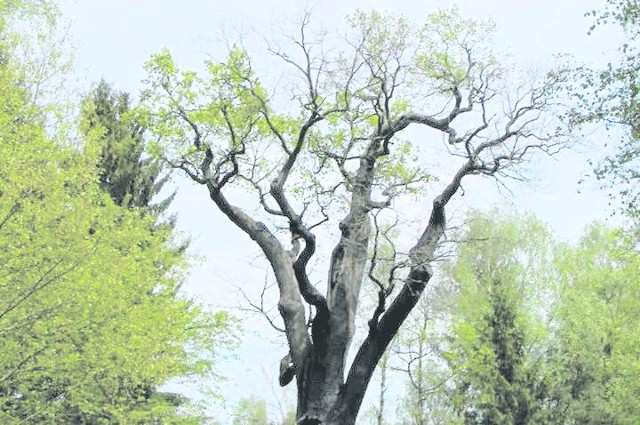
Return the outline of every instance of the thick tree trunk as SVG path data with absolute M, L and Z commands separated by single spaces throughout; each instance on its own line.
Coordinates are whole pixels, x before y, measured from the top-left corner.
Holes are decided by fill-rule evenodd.
M 431 263 L 445 227 L 445 206 L 459 188 L 462 177 L 473 174 L 495 176 L 507 166 L 521 161 L 529 149 L 541 149 L 547 152 L 556 148 L 559 129 L 539 136 L 530 128 L 552 104 L 547 95 L 564 80 L 563 72 L 528 93 L 523 93 L 502 119 L 488 116 L 492 110 L 513 102 L 489 103 L 497 94 L 492 87 L 501 67 L 473 59 L 465 36 L 450 41 L 468 67 L 461 80 L 457 72 L 432 73 L 410 63 L 416 56 L 409 40 L 422 40 L 422 33 L 401 32 L 388 39 L 386 35 L 393 21 L 367 22 L 354 19 L 354 29 L 363 31 L 361 41 L 351 45 L 354 51 L 333 61 L 310 53 L 324 50 L 305 40 L 306 15 L 295 44 L 302 49 L 302 63 L 277 48 L 274 53 L 304 75 L 304 90 L 293 95 L 301 103 L 298 113 L 279 115 L 241 48 L 232 50 L 228 62 L 217 65 L 207 85 L 165 66 L 166 54 L 155 57 L 150 66 L 148 105 L 151 119 L 163 129 L 156 135 L 171 141 L 166 153 L 178 153 L 167 162 L 207 188 L 211 199 L 230 221 L 257 243 L 272 267 L 279 292 L 278 308 L 284 323 L 290 353 L 281 365 L 281 385 L 287 385 L 295 374 L 298 386 L 298 424 L 353 424 L 378 361 L 419 299 L 432 275 Z M 417 183 L 427 183 L 427 175 L 387 170 L 396 159 L 390 157 L 396 134 L 415 124 L 443 134 L 456 155 L 467 159 L 443 191 L 435 198 L 427 226 L 410 252 L 395 264 L 408 273 L 398 294 L 392 292 L 399 277 L 393 275 L 386 286 L 380 283 L 379 301 L 368 323 L 369 330 L 350 367 L 345 361 L 355 330 L 355 319 L 361 287 L 369 258 L 372 211 L 391 207 L 394 196 Z M 339 225 L 341 237 L 330 258 L 327 294 L 321 294 L 310 280 L 307 267 L 317 248 L 313 229 L 335 217 L 332 201 L 324 200 L 334 194 L 340 197 L 351 192 L 346 215 Z M 395 89 L 414 79 L 427 78 L 438 96 L 450 94 L 448 115 L 443 110 L 434 115 L 411 112 L 402 113 Z M 227 200 L 222 190 L 226 185 L 243 189 L 248 186 L 263 208 L 255 217 Z M 308 188 L 304 196 L 290 197 L 286 184 L 291 175 L 302 181 L 311 164 L 315 177 L 296 188 Z M 450 25 L 435 24 L 433 40 L 449 40 Z M 461 135 L 451 125 L 458 116 L 470 112 Z M 186 136 L 185 129 L 191 128 L 193 152 L 176 142 Z M 282 159 L 261 158 L 280 146 Z M 467 26 L 466 21 L 450 15 L 457 28 Z M 309 331 L 307 306 L 316 313 Z M 287 240 L 278 237 L 288 224 Z M 258 220 L 266 214 L 272 227 Z M 198 89 L 207 87 L 200 99 Z M 300 124 L 296 116 L 307 116 Z M 370 40 L 387 40 L 378 45 Z M 201 157 L 200 165 L 191 162 Z M 272 178 L 267 192 L 266 181 Z
M 352 336 L 360 284 L 363 278 L 369 227 L 366 211 L 353 212 L 341 223 L 342 239 L 333 252 L 329 281 L 326 316 L 320 313 L 316 316 L 312 330 L 313 343 L 298 373 L 298 424 L 351 425 L 355 423 L 366 390 L 378 362 L 401 325 L 418 301 L 425 287 L 433 275 L 430 265 L 439 241 L 444 233 L 445 219 L 444 207 L 457 189 L 470 164 L 466 163 L 459 171 L 453 180 L 434 201 L 429 223 L 410 254 L 412 266 L 402 289 L 378 322 L 370 322 L 369 334 L 359 349 L 349 371 L 346 381 L 344 380 L 345 356 Z

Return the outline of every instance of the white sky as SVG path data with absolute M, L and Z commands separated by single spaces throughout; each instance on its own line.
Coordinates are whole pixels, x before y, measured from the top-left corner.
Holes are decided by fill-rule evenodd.
M 221 58 L 226 53 L 224 40 L 237 41 L 241 34 L 270 34 L 282 27 L 291 28 L 290 24 L 304 7 L 304 2 L 291 0 L 270 1 L 252 0 L 62 0 L 65 15 L 74 21 L 72 33 L 76 47 L 76 62 L 82 90 L 103 77 L 114 84 L 116 89 L 137 93 L 144 74 L 142 64 L 163 47 L 168 47 L 181 68 L 197 68 L 208 53 Z M 496 22 L 498 31 L 496 52 L 509 52 L 522 66 L 550 67 L 555 53 L 571 53 L 577 61 L 604 64 L 620 35 L 602 30 L 590 37 L 585 34 L 590 24 L 583 13 L 601 5 L 603 1 L 585 0 L 466 0 L 457 2 L 463 15 L 476 18 L 491 18 Z M 581 152 L 567 152 L 553 159 L 539 157 L 527 167 L 537 183 L 510 185 L 513 194 L 499 195 L 491 182 L 466 182 L 466 198 L 456 200 L 458 207 L 488 208 L 498 203 L 511 203 L 520 210 L 529 210 L 552 225 L 559 236 L 573 240 L 579 237 L 584 226 L 592 220 L 608 218 L 607 197 L 591 182 L 578 193 L 578 180 L 591 170 L 586 162 L 603 143 L 595 137 L 587 138 Z M 202 256 L 203 262 L 194 270 L 188 285 L 188 290 L 202 302 L 218 307 L 234 306 L 237 301 L 234 285 L 241 285 L 250 292 L 261 288 L 265 269 L 249 239 L 234 228 L 215 209 L 202 189 L 176 179 L 180 189 L 173 207 L 178 214 L 178 227 L 193 238 L 193 250 Z M 222 369 L 231 379 L 222 385 L 223 392 L 231 399 L 257 392 L 274 403 L 271 386 L 277 378 L 277 363 L 287 349 L 269 342 L 278 339 L 253 317 L 246 327 L 256 329 L 256 335 L 248 335 L 236 360 L 230 360 Z M 373 8 L 405 15 L 418 22 L 437 9 L 454 5 L 451 1 L 368 0 L 327 0 L 314 5 L 313 20 L 330 30 L 343 22 L 345 16 L 357 8 Z M 246 266 L 247 255 L 251 258 L 254 266 Z

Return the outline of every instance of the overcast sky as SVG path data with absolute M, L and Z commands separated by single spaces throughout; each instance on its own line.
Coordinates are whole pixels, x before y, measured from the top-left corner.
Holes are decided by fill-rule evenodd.
M 405 15 L 419 24 L 434 10 L 456 4 L 450 1 L 368 0 L 328 0 L 314 4 L 290 0 L 274 1 L 246 0 L 64 0 L 64 13 L 73 20 L 72 34 L 76 48 L 76 65 L 82 90 L 103 77 L 114 84 L 117 89 L 137 93 L 144 74 L 143 63 L 162 48 L 168 47 L 181 68 L 197 68 L 208 53 L 221 59 L 228 43 L 260 33 L 268 35 L 291 26 L 307 5 L 313 5 L 312 19 L 329 31 L 337 28 L 348 14 L 359 8 L 371 8 Z M 490 18 L 497 24 L 496 53 L 510 54 L 521 66 L 543 68 L 554 66 L 554 54 L 571 54 L 576 62 L 603 65 L 619 40 L 619 34 L 601 30 L 594 36 L 585 35 L 591 22 L 583 14 L 602 5 L 602 0 L 468 0 L 457 2 L 463 15 L 475 18 Z M 511 205 L 521 211 L 531 211 L 551 225 L 560 237 L 575 241 L 587 223 L 608 217 L 607 198 L 592 181 L 579 190 L 578 181 L 590 171 L 587 159 L 593 159 L 602 142 L 597 135 L 584 140 L 584 147 L 551 159 L 541 157 L 527 167 L 534 184 L 509 184 L 512 193 L 500 194 L 492 182 L 470 182 L 465 200 L 456 199 L 458 207 L 490 208 L 498 203 Z M 228 307 L 237 304 L 237 292 L 233 285 L 240 285 L 252 292 L 260 288 L 265 275 L 265 268 L 250 240 L 230 225 L 213 207 L 202 189 L 175 178 L 180 190 L 173 206 L 178 215 L 178 228 L 193 238 L 193 251 L 201 255 L 202 261 L 194 270 L 187 286 L 188 291 L 202 302 L 218 307 Z M 250 323 L 261 335 L 248 338 L 237 357 L 225 370 L 230 378 L 221 388 L 232 399 L 255 391 L 273 400 L 271 386 L 277 377 L 277 362 L 287 349 L 273 344 L 277 337 L 264 330 L 264 326 Z M 252 265 L 246 266 L 247 255 L 252 259 Z

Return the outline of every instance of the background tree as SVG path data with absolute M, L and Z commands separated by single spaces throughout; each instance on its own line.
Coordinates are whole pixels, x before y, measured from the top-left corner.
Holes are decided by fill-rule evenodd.
M 0 423 L 146 423 L 157 421 L 172 423 L 199 420 L 180 415 L 176 408 L 177 396 L 150 397 L 146 388 L 149 383 L 156 387 L 175 377 L 202 376 L 210 370 L 214 348 L 226 324 L 225 315 L 206 315 L 192 302 L 175 296 L 185 265 L 184 257 L 166 245 L 169 229 L 150 231 L 153 219 L 118 206 L 98 187 L 96 174 L 99 151 L 95 133 L 88 132 L 84 152 L 51 139 L 45 129 L 42 109 L 32 102 L 29 87 L 20 80 L 21 64 L 11 61 L 10 53 L 0 67 L 0 92 L 4 102 L 0 117 L 0 244 L 3 248 L 0 253 Z M 0 20 L 4 25 L 7 12 L 7 2 L 0 2 Z M 11 32 L 13 28 L 3 25 L 1 30 Z
M 557 261 L 562 288 L 557 316 L 558 328 L 556 338 L 557 350 L 554 365 L 561 380 L 557 385 L 558 402 L 566 407 L 568 418 L 575 423 L 594 424 L 636 424 L 640 418 L 640 404 L 636 395 L 640 387 L 640 351 L 637 342 L 639 328 L 640 302 L 637 296 L 639 288 L 637 243 L 629 235 L 622 232 L 609 230 L 599 225 L 594 225 L 588 231 L 577 248 L 566 247 L 559 253 Z
M 560 261 L 564 291 L 562 295 L 561 326 L 558 338 L 561 342 L 560 359 L 570 384 L 561 388 L 560 395 L 570 407 L 571 415 L 580 423 L 634 423 L 638 421 L 638 408 L 634 401 L 627 399 L 627 391 L 634 391 L 636 380 L 625 376 L 632 371 L 637 371 L 637 351 L 625 351 L 628 347 L 622 342 L 622 351 L 613 356 L 611 341 L 635 331 L 634 325 L 625 320 L 636 316 L 634 302 L 626 298 L 628 291 L 635 291 L 636 281 L 632 267 L 637 249 L 637 230 L 640 208 L 637 181 L 639 177 L 640 103 L 640 46 L 637 39 L 640 34 L 640 3 L 636 0 L 607 0 L 604 8 L 588 13 L 595 19 L 591 32 L 597 33 L 603 25 L 613 25 L 621 28 L 625 37 L 616 57 L 603 69 L 581 69 L 581 86 L 573 91 L 581 102 L 576 111 L 577 122 L 604 125 L 614 138 L 613 148 L 614 152 L 596 164 L 595 175 L 621 199 L 624 211 L 632 220 L 632 227 L 627 232 L 636 234 L 636 241 L 626 235 L 597 226 L 592 227 L 575 252 L 567 248 Z M 583 311 L 585 319 L 579 323 L 571 311 Z M 624 365 L 616 366 L 615 361 L 622 361 L 619 356 L 625 357 Z M 627 384 L 621 384 L 623 379 L 628 379 Z
M 169 173 L 160 178 L 163 166 L 159 159 L 145 154 L 144 128 L 132 119 L 129 94 L 122 92 L 115 92 L 106 81 L 101 80 L 85 99 L 84 118 L 87 122 L 87 132 L 98 128 L 102 131 L 99 167 L 100 185 L 111 197 L 116 204 L 132 209 L 138 208 L 149 209 L 156 215 L 165 212 L 174 197 L 175 193 L 152 207 L 152 198 L 159 193 L 169 178 Z
M 208 61 L 206 76 L 179 70 L 167 50 L 153 56 L 147 66 L 148 78 L 141 115 L 159 140 L 154 152 L 204 187 L 216 208 L 258 245 L 271 266 L 280 293 L 279 310 L 285 327 L 297 389 L 297 417 L 300 424 L 353 424 L 376 365 L 433 275 L 431 263 L 446 227 L 445 207 L 457 192 L 463 178 L 471 174 L 499 177 L 535 149 L 550 152 L 562 145 L 563 123 L 554 121 L 551 95 L 563 76 L 555 73 L 518 85 L 508 81 L 508 74 L 489 50 L 491 27 L 461 18 L 456 12 L 435 13 L 423 28 L 414 28 L 401 18 L 373 13 L 359 13 L 350 18 L 345 49 L 321 49 L 322 41 L 310 36 L 308 16 L 304 18 L 300 33 L 287 44 L 299 50 L 290 51 L 271 45 L 272 53 L 290 67 L 292 86 L 279 95 L 260 83 L 247 52 L 236 46 L 223 62 Z M 442 137 L 457 168 L 432 191 L 432 213 L 422 212 L 422 227 L 412 245 L 395 258 L 393 279 L 380 285 L 378 303 L 369 317 L 367 335 L 349 366 L 346 360 L 354 332 L 358 300 L 368 261 L 375 261 L 378 247 L 372 217 L 378 210 L 394 217 L 392 206 L 408 193 L 424 188 L 433 179 L 417 158 L 417 145 Z M 326 288 L 317 288 L 310 279 L 308 265 L 315 260 L 323 230 L 330 240 L 333 227 L 339 231 L 338 243 L 322 265 L 328 276 Z M 235 198 L 238 189 L 255 196 L 253 206 Z M 405 142 L 408 126 L 415 127 L 420 144 Z M 310 328 L 306 305 L 315 311 Z
M 459 287 L 452 316 L 453 322 L 449 346 L 443 356 L 451 369 L 455 390 L 453 395 L 454 405 L 467 424 L 518 424 L 549 423 L 549 414 L 546 410 L 547 402 L 547 330 L 544 317 L 550 315 L 551 309 L 542 307 L 553 299 L 553 286 L 548 279 L 552 263 L 552 248 L 548 231 L 542 224 L 531 218 L 500 217 L 494 212 L 491 220 L 488 216 L 477 215 L 471 219 L 456 259 L 449 272 Z
M 288 411 L 281 422 L 269 421 L 267 413 L 267 405 L 264 399 L 255 396 L 251 396 L 240 400 L 237 404 L 233 418 L 233 425 L 295 425 L 295 411 Z
M 455 424 L 458 418 L 451 400 L 454 396 L 451 389 L 452 374 L 443 358 L 451 315 L 450 310 L 448 289 L 445 289 L 442 281 L 433 282 L 421 302 L 413 311 L 397 338 L 397 343 L 392 349 L 393 356 L 397 358 L 395 369 L 404 380 L 405 390 L 397 410 L 401 425 L 434 425 Z
M 380 298 L 380 290 L 385 288 L 382 282 L 388 282 L 396 271 L 393 267 L 396 250 L 391 242 L 393 235 L 397 234 L 396 223 L 392 225 L 382 225 L 376 230 L 380 239 L 385 241 L 381 243 L 374 261 L 369 261 L 369 268 L 366 279 L 368 284 L 363 286 L 359 301 L 359 313 L 357 319 L 357 323 L 360 328 L 367 328 L 369 319 L 368 312 L 376 307 Z M 392 374 L 393 370 L 391 353 L 388 349 L 380 359 L 368 390 L 376 392 L 374 400 L 370 405 L 359 417 L 358 423 L 382 425 L 389 423 L 389 414 L 393 405 L 393 398 L 389 395 L 392 385 Z M 390 348 L 395 345 L 392 341 Z
M 424 355 L 431 372 L 444 360 L 448 366 L 442 373 L 448 378 L 438 391 L 428 392 L 419 398 L 420 387 L 412 384 L 405 403 L 424 399 L 422 406 L 436 404 L 439 409 L 423 408 L 422 415 L 415 414 L 403 423 L 437 423 L 439 413 L 455 408 L 459 416 L 448 415 L 444 423 L 632 424 L 638 421 L 640 409 L 633 395 L 638 384 L 639 353 L 633 337 L 637 332 L 638 299 L 630 295 L 637 292 L 636 263 L 638 256 L 632 236 L 596 225 L 590 228 L 578 247 L 555 244 L 544 226 L 534 219 L 510 216 L 500 217 L 497 212 L 486 215 L 475 216 L 461 236 L 462 241 L 456 260 L 444 269 L 455 290 L 450 295 L 454 303 L 450 306 L 451 324 L 441 327 L 440 333 L 446 336 L 440 350 Z M 419 412 L 416 404 L 400 413 Z M 433 332 L 427 341 L 437 341 L 438 333 Z M 418 359 L 419 350 L 415 350 L 409 359 Z
M 640 128 L 640 47 L 638 41 L 640 37 L 640 2 L 636 0 L 607 0 L 603 10 L 595 10 L 587 14 L 594 18 L 595 22 L 591 29 L 594 34 L 601 25 L 618 25 L 624 30 L 625 41 L 620 47 L 618 57 L 613 59 L 605 69 L 580 68 L 580 85 L 571 89 L 580 102 L 574 112 L 574 118 L 580 123 L 587 122 L 605 126 L 616 142 L 612 146 L 613 153 L 598 161 L 595 168 L 596 177 L 614 191 L 613 196 L 619 195 L 625 210 L 635 221 L 640 217 L 639 191 L 636 184 L 640 176 L 639 152 Z
M 257 397 L 251 397 L 249 398 L 245 398 L 239 401 L 233 419 L 233 425 L 268 425 L 266 401 Z

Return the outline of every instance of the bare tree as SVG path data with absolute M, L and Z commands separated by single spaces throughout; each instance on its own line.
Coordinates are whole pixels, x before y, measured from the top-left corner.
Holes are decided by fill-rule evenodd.
M 489 50 L 490 26 L 466 20 L 453 11 L 434 14 L 423 28 L 414 28 L 401 18 L 373 13 L 359 13 L 349 19 L 349 27 L 341 44 L 320 36 L 311 36 L 309 16 L 304 17 L 298 34 L 290 39 L 291 51 L 271 44 L 269 50 L 291 70 L 282 77 L 286 90 L 270 93 L 260 81 L 245 50 L 234 46 L 225 62 L 208 61 L 206 77 L 178 69 L 167 50 L 153 57 L 147 66 L 149 73 L 144 112 L 159 139 L 155 151 L 206 189 L 214 205 L 259 246 L 271 266 L 279 292 L 279 308 L 290 351 L 282 372 L 297 381 L 297 419 L 299 424 L 354 424 L 374 369 L 433 275 L 431 263 L 446 226 L 445 209 L 467 175 L 500 177 L 535 149 L 550 152 L 562 145 L 561 131 L 551 116 L 551 96 L 562 75 L 552 74 L 505 92 L 507 73 Z M 386 281 L 378 281 L 378 302 L 370 316 L 365 337 L 349 365 L 346 360 L 354 333 L 360 288 L 385 239 L 371 223 L 378 214 L 394 217 L 394 205 L 411 195 L 431 193 L 433 176 L 421 166 L 417 150 L 440 134 L 456 168 L 433 196 L 430 215 L 425 211 L 422 229 L 406 252 L 394 252 L 392 272 Z M 339 231 L 339 240 L 324 263 L 317 259 L 317 235 L 330 235 L 334 225 Z M 310 262 L 328 267 L 326 290 L 313 284 L 310 278 Z M 255 195 L 256 204 L 244 208 L 231 198 L 239 196 L 233 188 Z M 410 232 L 400 232 L 400 238 L 412 238 Z M 403 135 L 416 138 L 412 143 L 402 139 Z M 306 313 L 311 305 L 314 317 Z

